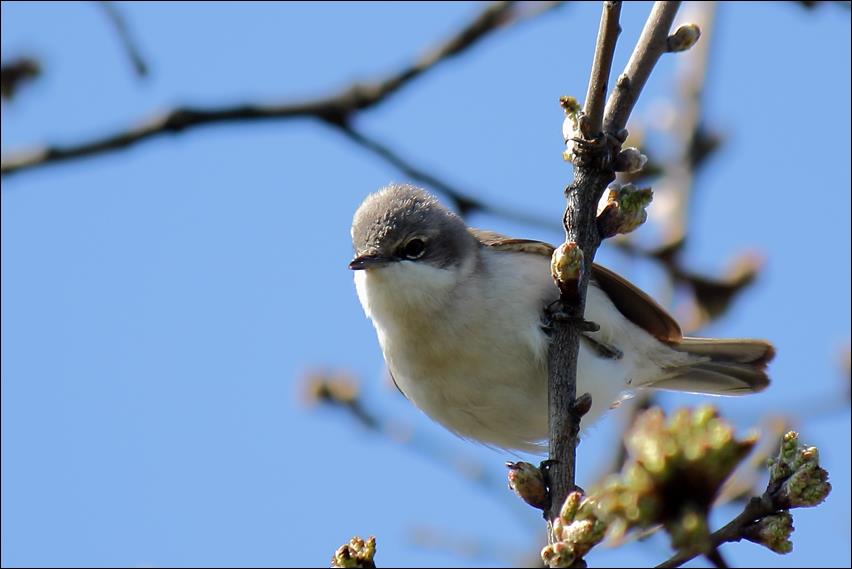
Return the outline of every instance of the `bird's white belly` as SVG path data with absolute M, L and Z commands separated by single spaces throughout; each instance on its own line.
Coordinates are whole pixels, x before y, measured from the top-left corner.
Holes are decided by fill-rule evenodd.
M 460 436 L 503 448 L 539 451 L 548 433 L 546 338 L 542 332 L 535 330 L 540 335 L 541 349 L 537 352 L 523 347 L 528 339 L 519 334 L 517 338 L 505 338 L 491 345 L 488 359 L 468 357 L 470 350 L 450 345 L 441 346 L 426 339 L 414 339 L 380 333 L 380 342 L 397 385 L 414 404 L 432 418 Z M 581 342 L 577 393 L 591 393 L 593 408 L 583 419 L 584 427 L 595 421 L 617 398 L 626 384 L 628 370 L 623 360 L 602 359 Z

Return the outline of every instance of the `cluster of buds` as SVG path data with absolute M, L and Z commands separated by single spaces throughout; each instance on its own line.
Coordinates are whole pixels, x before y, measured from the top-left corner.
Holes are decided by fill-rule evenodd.
M 365 541 L 359 537 L 353 537 L 348 544 L 345 544 L 338 548 L 332 559 L 331 567 L 336 568 L 375 568 L 374 557 L 376 549 L 376 542 L 375 537 L 371 537 Z
M 789 538 L 794 529 L 792 516 L 789 511 L 785 511 L 778 513 L 763 517 L 758 521 L 745 529 L 744 537 L 750 541 L 764 546 L 777 553 L 782 554 L 790 553 L 793 549 L 793 545 Z
M 562 126 L 562 135 L 566 145 L 563 155 L 563 160 L 573 162 L 577 157 L 577 145 L 584 143 L 595 143 L 588 138 L 595 138 L 597 134 L 588 132 L 591 128 L 588 117 L 583 112 L 579 103 L 573 96 L 562 96 L 559 102 L 566 115 Z M 608 138 L 613 142 L 617 142 L 617 153 L 612 160 L 612 167 L 614 171 L 635 174 L 642 170 L 648 161 L 647 157 L 634 147 L 621 147 L 628 137 L 627 129 L 622 129 L 616 133 L 609 133 Z
M 606 524 L 598 517 L 596 504 L 592 499 L 584 498 L 581 492 L 575 491 L 568 495 L 560 511 L 560 515 L 553 523 L 551 530 L 553 542 L 542 549 L 541 558 L 547 567 L 571 567 L 576 565 L 590 549 L 602 541 L 605 536 L 607 528 Z
M 791 431 L 784 436 L 778 456 L 769 461 L 770 480 L 768 490 L 775 504 L 782 508 L 807 507 L 815 506 L 824 501 L 831 489 L 827 472 L 819 466 L 819 454 L 816 447 L 806 447 L 798 443 L 798 433 Z
M 651 409 L 640 415 L 626 439 L 630 459 L 621 474 L 611 477 L 596 496 L 599 514 L 610 523 L 610 535 L 617 538 L 633 528 L 649 528 L 662 523 L 670 535 L 674 548 L 704 553 L 710 546 L 710 537 L 706 517 L 722 485 L 736 467 L 755 445 L 755 437 L 737 440 L 732 428 L 720 418 L 712 407 L 703 407 L 696 410 L 680 410 L 668 422 L 660 408 Z
M 611 237 L 617 234 L 627 234 L 639 227 L 647 218 L 646 209 L 653 199 L 653 193 L 651 188 L 638 188 L 632 184 L 622 184 L 615 182 L 608 187 L 606 203 L 602 205 L 598 214 L 597 221 L 599 231 L 602 237 Z

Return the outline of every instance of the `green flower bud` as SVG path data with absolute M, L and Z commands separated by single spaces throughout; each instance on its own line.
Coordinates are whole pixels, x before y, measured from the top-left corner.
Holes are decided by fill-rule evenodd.
M 744 537 L 750 541 L 764 546 L 777 553 L 782 554 L 790 553 L 793 549 L 793 545 L 789 538 L 794 529 L 793 524 L 793 518 L 789 511 L 784 511 L 777 514 L 767 516 L 747 528 L 744 533 Z
M 610 534 L 615 535 L 636 528 L 648 528 L 661 524 L 668 530 L 675 548 L 705 551 L 710 545 L 706 516 L 722 485 L 754 445 L 755 438 L 736 439 L 732 428 L 720 418 L 712 407 L 703 407 L 696 410 L 680 410 L 667 421 L 662 411 L 655 407 L 639 416 L 625 440 L 629 459 L 621 474 L 610 478 L 595 498 L 601 518 L 610 524 Z
M 568 494 L 560 512 L 560 518 L 567 524 L 573 522 L 578 511 L 583 498 L 582 493 L 576 491 Z
M 646 209 L 654 198 L 651 188 L 638 189 L 632 184 L 624 184 L 614 183 L 609 186 L 606 205 L 598 212 L 597 224 L 602 236 L 610 237 L 620 233 L 627 234 L 639 227 L 647 218 Z
M 576 491 L 569 494 L 562 506 L 559 517 L 553 521 L 551 532 L 554 542 L 543 549 L 541 553 L 542 560 L 548 567 L 570 567 L 582 562 L 582 557 L 605 537 L 607 525 L 597 517 L 597 508 L 592 500 L 584 498 L 581 492 Z
M 810 507 L 818 505 L 827 497 L 831 490 L 827 472 L 819 466 L 819 453 L 816 447 L 805 447 L 799 444 L 798 433 L 791 431 L 784 436 L 778 456 L 770 460 L 769 466 L 770 476 L 770 491 L 775 501 L 783 507 Z

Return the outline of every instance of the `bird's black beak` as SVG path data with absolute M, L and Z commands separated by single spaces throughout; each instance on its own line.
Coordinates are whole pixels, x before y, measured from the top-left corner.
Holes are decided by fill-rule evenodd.
M 393 260 L 390 258 L 375 254 L 364 254 L 366 255 L 361 255 L 353 259 L 349 264 L 349 268 L 352 270 L 363 270 L 380 267 L 389 263 Z

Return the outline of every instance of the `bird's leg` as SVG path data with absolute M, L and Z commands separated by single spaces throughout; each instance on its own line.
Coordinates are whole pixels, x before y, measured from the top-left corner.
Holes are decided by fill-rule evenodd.
M 595 332 L 600 330 L 600 326 L 593 322 L 572 315 L 567 312 L 559 299 L 545 307 L 542 319 L 542 328 L 549 334 L 552 329 L 553 322 L 566 322 L 575 327 L 582 332 Z
M 560 301 L 556 300 L 545 308 L 542 320 L 542 326 L 546 333 L 550 334 L 553 322 L 557 321 L 566 322 L 577 327 L 582 332 L 581 337 L 600 357 L 608 359 L 621 359 L 624 352 L 613 346 L 605 343 L 591 336 L 590 333 L 599 331 L 600 327 L 597 323 L 573 316 L 565 312 Z

